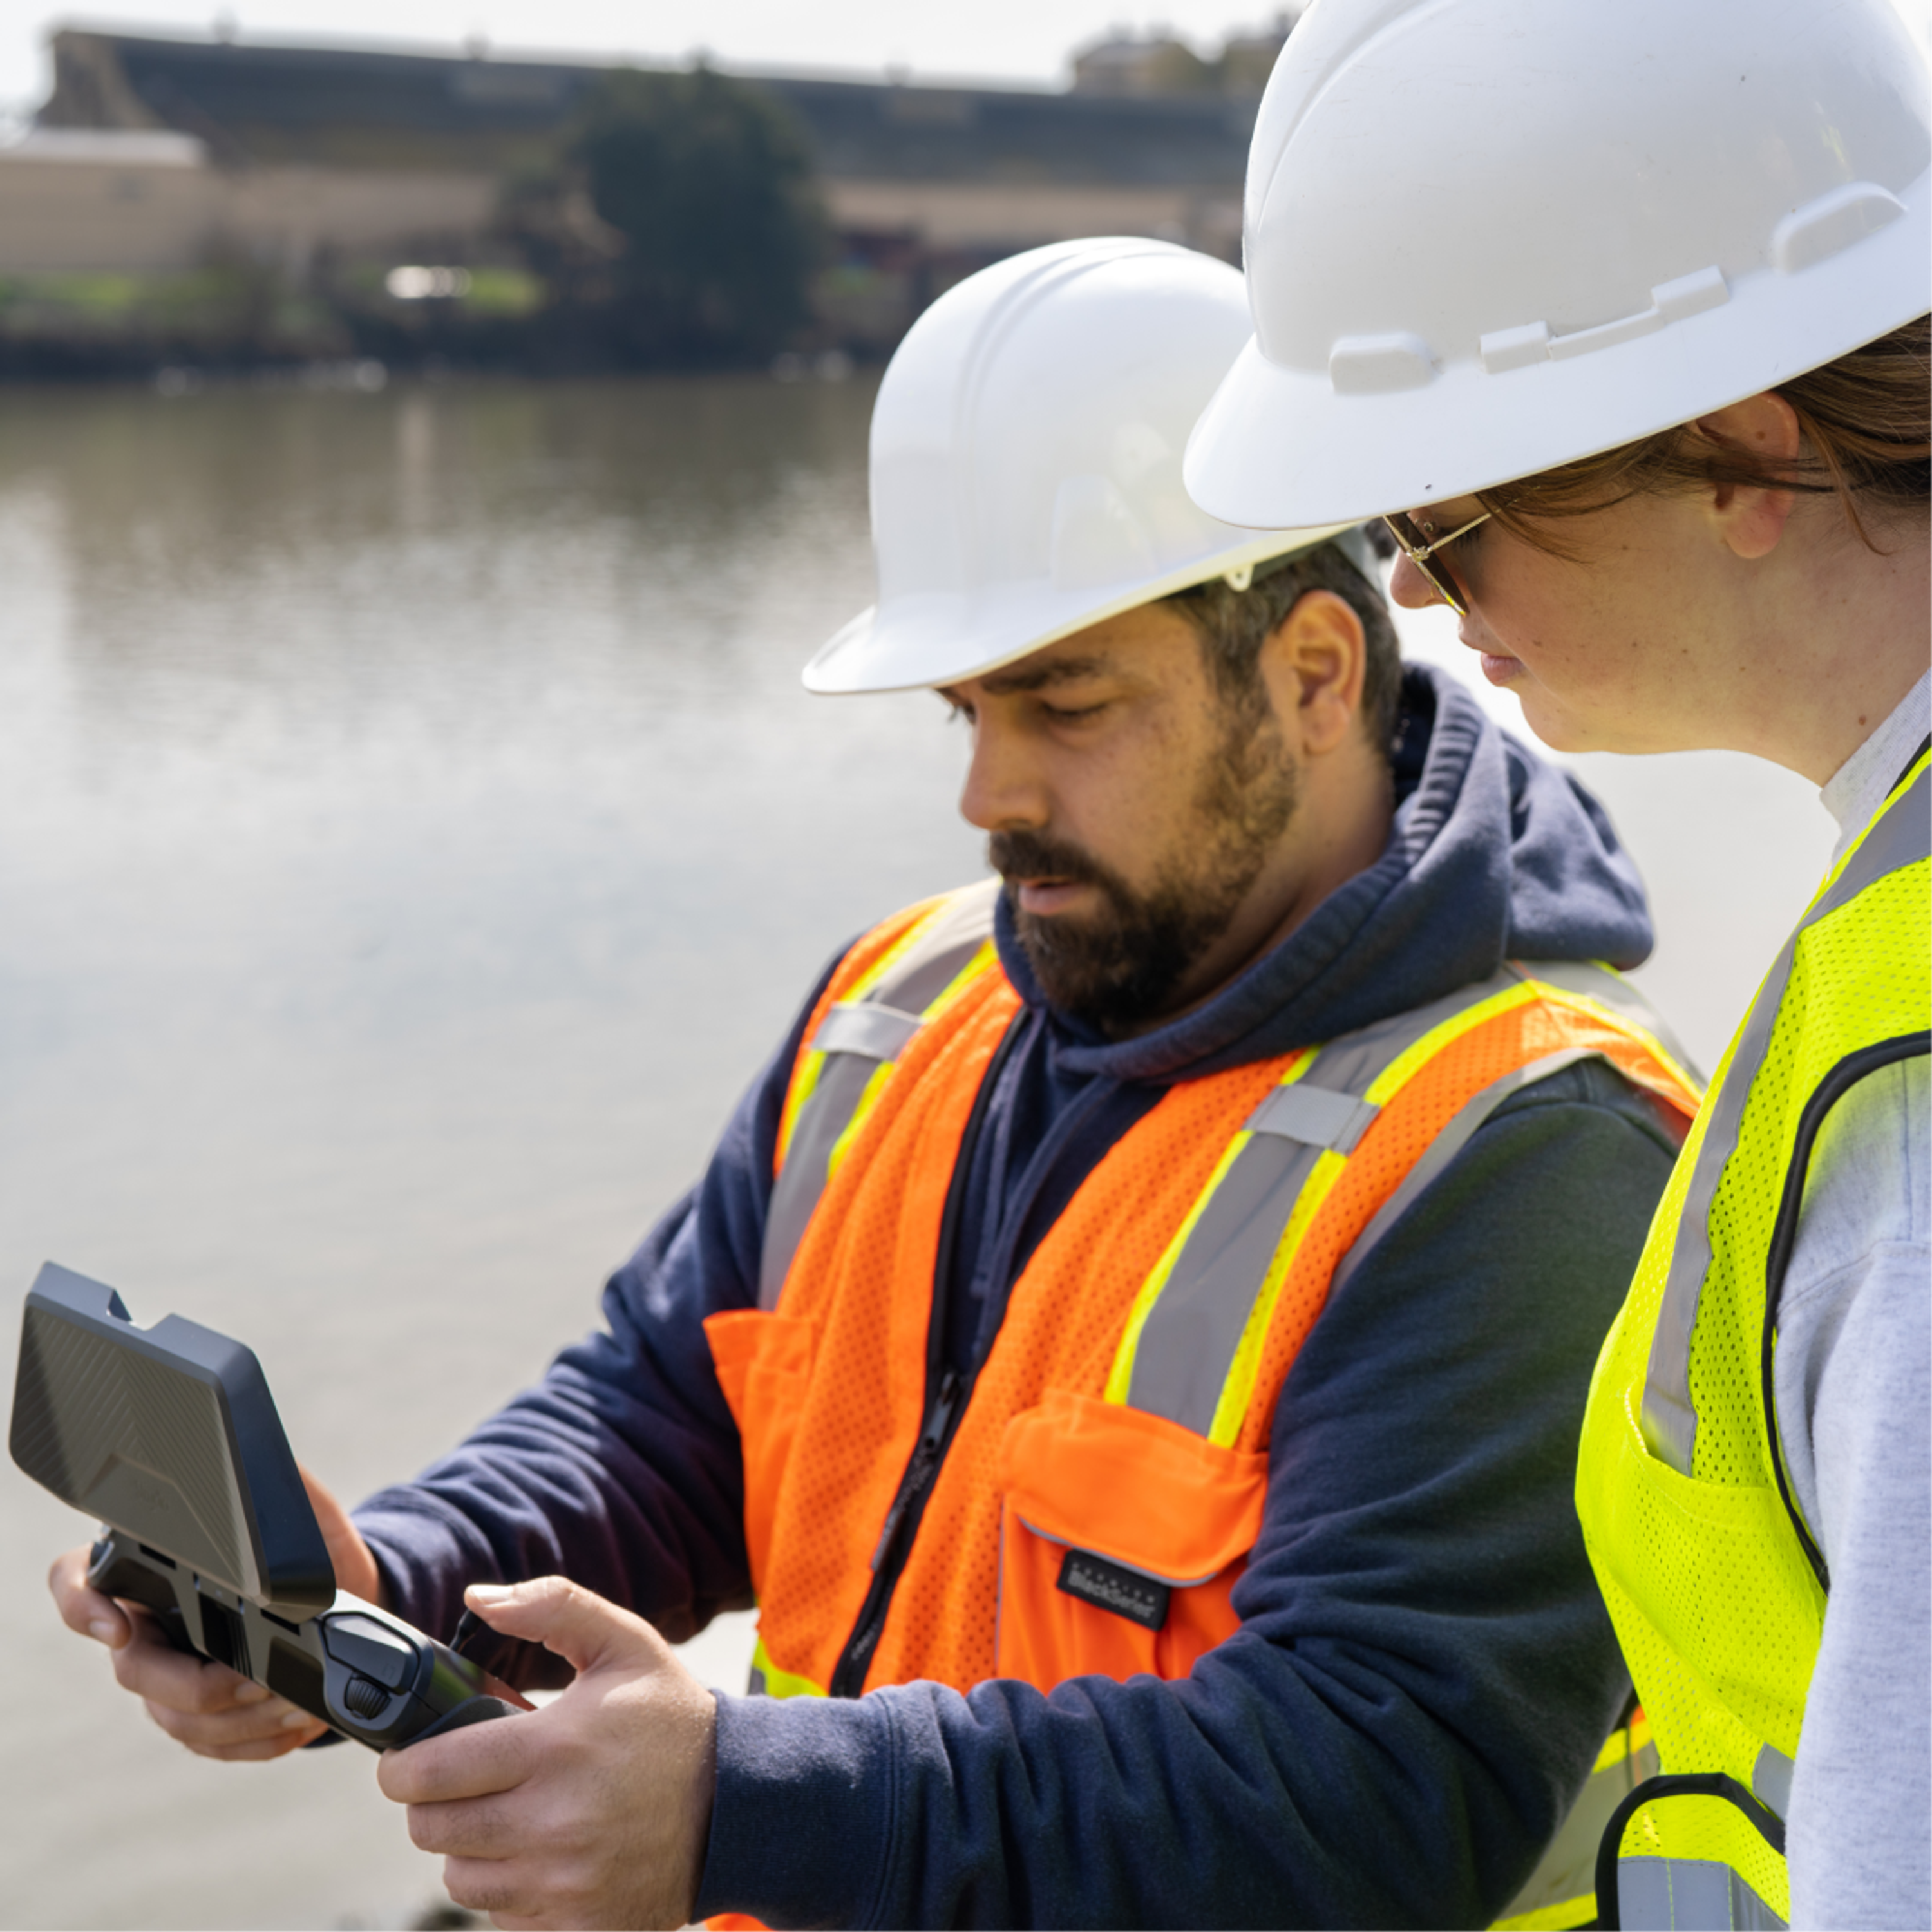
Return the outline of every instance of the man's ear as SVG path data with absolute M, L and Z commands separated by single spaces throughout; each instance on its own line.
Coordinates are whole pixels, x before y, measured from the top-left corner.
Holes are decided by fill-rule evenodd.
M 1796 412 L 1785 398 L 1766 392 L 1696 420 L 1695 430 L 1713 442 L 1784 466 L 1794 462 L 1801 451 L 1802 432 Z M 1778 546 L 1796 501 L 1796 493 L 1790 489 L 1727 483 L 1714 486 L 1709 510 L 1724 542 L 1736 556 L 1748 562 L 1764 557 Z
M 1261 646 L 1259 667 L 1284 735 L 1301 754 L 1318 756 L 1345 742 L 1360 712 L 1366 669 L 1366 640 L 1362 621 L 1345 600 L 1333 591 L 1318 588 L 1304 593 Z

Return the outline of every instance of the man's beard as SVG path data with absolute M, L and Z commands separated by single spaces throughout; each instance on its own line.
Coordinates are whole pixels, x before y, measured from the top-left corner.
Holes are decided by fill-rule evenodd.
M 995 832 L 988 839 L 988 863 L 1003 876 L 1017 935 L 1041 989 L 1051 1004 L 1112 1037 L 1122 1037 L 1166 1010 L 1192 966 L 1224 934 L 1296 808 L 1298 776 L 1271 716 L 1258 721 L 1238 716 L 1204 764 L 1195 794 L 1193 822 L 1162 861 L 1151 886 L 1141 892 L 1080 846 L 1024 830 Z M 1046 878 L 1094 885 L 1103 900 L 1100 910 L 1087 916 L 1030 914 L 1018 905 L 1014 880 Z

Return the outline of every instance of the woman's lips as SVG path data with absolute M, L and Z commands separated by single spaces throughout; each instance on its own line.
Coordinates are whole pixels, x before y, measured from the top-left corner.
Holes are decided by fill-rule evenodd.
M 1494 685 L 1504 686 L 1511 682 L 1523 668 L 1520 661 L 1508 655 L 1491 651 L 1484 643 L 1469 635 L 1466 629 L 1459 627 L 1459 642 L 1478 654 L 1481 670 L 1486 679 Z

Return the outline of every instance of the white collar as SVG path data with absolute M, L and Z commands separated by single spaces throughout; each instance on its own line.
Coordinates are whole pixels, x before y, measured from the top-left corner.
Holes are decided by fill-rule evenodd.
M 1911 757 L 1932 730 L 1932 669 L 1923 675 L 1894 710 L 1838 770 L 1820 794 L 1821 801 L 1839 825 L 1840 836 L 1832 862 L 1834 866 L 1878 812 Z

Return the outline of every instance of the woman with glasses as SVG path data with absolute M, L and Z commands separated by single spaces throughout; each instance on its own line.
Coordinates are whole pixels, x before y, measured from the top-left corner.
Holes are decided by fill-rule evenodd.
M 1663 1766 L 1618 1809 L 1598 1856 L 1597 1907 L 1606 1926 L 1932 1924 L 1928 1394 L 1928 242 L 1932 222 L 1925 45 L 1890 0 L 1700 0 L 1526 6 L 1519 0 L 1319 0 L 1288 40 L 1259 115 L 1247 183 L 1246 254 L 1256 334 L 1194 434 L 1186 477 L 1202 506 L 1233 523 L 1286 526 L 1382 515 L 1400 546 L 1392 588 L 1402 603 L 1449 604 L 1489 680 L 1518 694 L 1530 726 L 1554 746 L 1636 752 L 1719 746 L 1767 758 L 1815 781 L 1844 834 L 1820 892 L 1771 968 L 1716 1076 L 1598 1368 L 1583 1424 L 1577 1495 L 1584 1534 Z

